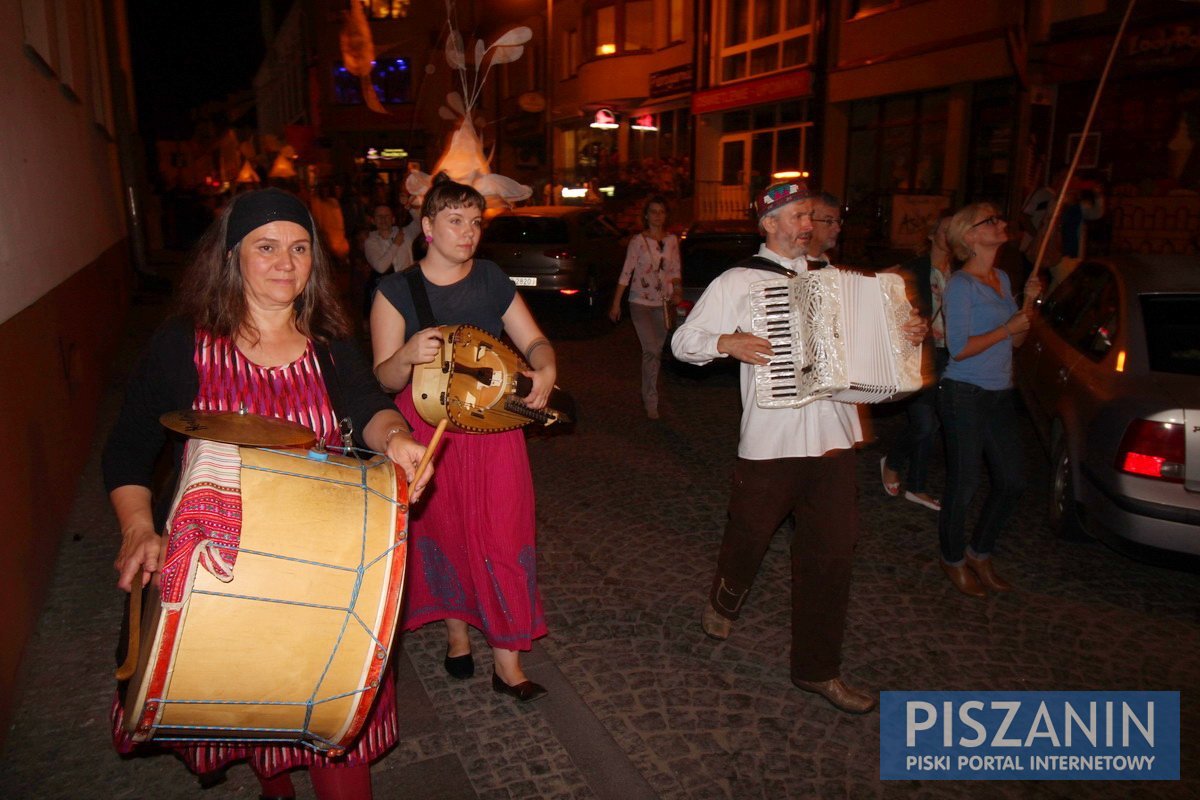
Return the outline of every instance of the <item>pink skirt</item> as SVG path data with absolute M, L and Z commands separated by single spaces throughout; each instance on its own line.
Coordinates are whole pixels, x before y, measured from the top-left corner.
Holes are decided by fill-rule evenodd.
M 513 650 L 530 650 L 532 640 L 547 634 L 536 578 L 535 509 L 533 486 L 524 436 L 520 430 L 485 435 L 447 431 L 434 458 L 435 473 L 428 489 L 409 514 L 409 562 L 402 625 L 407 632 L 437 620 L 459 619 L 482 631 L 491 647 Z M 417 442 L 428 443 L 435 429 L 419 418 L 408 390 L 397 394 L 397 406 L 411 425 Z
M 167 749 L 177 754 L 195 774 L 205 774 L 239 761 L 247 761 L 258 776 L 269 777 L 294 768 L 314 766 L 329 767 L 368 765 L 394 746 L 398 738 L 398 727 L 395 684 L 390 664 L 385 670 L 373 708 L 353 746 L 340 756 L 332 757 L 300 745 L 245 744 L 237 742 L 203 743 L 167 742 L 159 743 L 152 740 L 144 745 L 133 740 L 123 727 L 124 712 L 119 695 L 115 695 L 110 714 L 115 749 L 122 755 L 148 754 L 159 748 Z

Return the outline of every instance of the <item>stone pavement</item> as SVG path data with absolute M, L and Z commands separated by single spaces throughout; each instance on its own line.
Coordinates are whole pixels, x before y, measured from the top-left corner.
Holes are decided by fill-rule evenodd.
M 1097 545 L 1054 541 L 1044 526 L 1048 467 L 1029 430 L 1025 431 L 1030 489 L 997 558 L 1019 591 L 979 601 L 955 593 L 936 566 L 935 515 L 913 504 L 884 496 L 878 484 L 879 445 L 868 445 L 859 461 L 862 522 L 844 657 L 846 674 L 875 688 L 902 690 L 1099 689 L 1182 690 L 1183 783 L 1018 782 L 879 782 L 879 715 L 846 716 L 788 683 L 788 524 L 774 540 L 741 619 L 725 643 L 704 638 L 697 624 L 719 541 L 736 441 L 738 391 L 730 375 L 700 381 L 665 375 L 663 420 L 652 422 L 640 413 L 636 338 L 629 324 L 592 330 L 546 322 L 558 349 L 561 382 L 579 401 L 580 420 L 573 434 L 529 439 L 538 498 L 540 581 L 550 632 L 526 659 L 529 674 L 550 688 L 549 697 L 523 708 L 490 691 L 488 650 L 476 635 L 477 678 L 460 684 L 440 669 L 445 637 L 436 625 L 405 636 L 396 651 L 403 739 L 372 771 L 378 798 L 621 798 L 859 798 L 863 797 L 1116 798 L 1199 797 L 1200 580 L 1195 572 L 1147 565 Z M 107 715 L 121 598 L 114 588 L 115 523 L 99 482 L 97 441 L 62 541 L 51 594 L 25 659 L 18 712 L 0 760 L 0 798 L 254 798 L 258 784 L 244 764 L 230 768 L 224 783 L 206 790 L 170 755 L 122 760 L 110 748 Z M 142 297 L 129 329 L 126 351 L 103 412 L 105 430 L 115 414 L 123 375 L 163 305 Z M 884 411 L 874 425 L 885 442 L 895 435 L 903 416 Z M 300 797 L 314 796 L 302 771 L 294 775 Z

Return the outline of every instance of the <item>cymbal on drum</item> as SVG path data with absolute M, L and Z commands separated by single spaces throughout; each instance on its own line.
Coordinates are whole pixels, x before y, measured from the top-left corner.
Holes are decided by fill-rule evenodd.
M 189 437 L 246 446 L 265 447 L 312 446 L 316 441 L 316 434 L 305 426 L 283 419 L 242 412 L 212 412 L 188 410 L 182 410 L 163 414 L 159 421 L 167 428 Z

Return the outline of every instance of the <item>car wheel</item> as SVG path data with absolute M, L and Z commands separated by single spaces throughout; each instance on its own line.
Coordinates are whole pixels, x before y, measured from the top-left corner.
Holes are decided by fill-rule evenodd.
M 1085 541 L 1087 537 L 1078 513 L 1078 505 L 1076 500 L 1072 465 L 1065 439 L 1057 445 L 1052 462 L 1049 520 L 1051 529 L 1056 537 L 1072 541 Z

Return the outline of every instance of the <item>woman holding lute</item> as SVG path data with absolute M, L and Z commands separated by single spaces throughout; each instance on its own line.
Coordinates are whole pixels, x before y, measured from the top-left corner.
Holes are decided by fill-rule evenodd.
M 404 631 L 444 619 L 449 637 L 444 667 L 453 678 L 468 679 L 475 673 L 467 626 L 481 630 L 494 653 L 493 689 L 523 702 L 545 695 L 545 688 L 527 679 L 518 655 L 547 631 L 536 581 L 534 492 L 524 438 L 520 430 L 482 434 L 447 431 L 438 458 L 439 483 L 409 517 L 412 559 L 403 624 Z M 397 392 L 396 405 L 411 424 L 417 442 L 428 443 L 436 430 L 419 416 L 408 388 L 416 365 L 428 363 L 440 354 L 443 343 L 439 325 L 471 324 L 497 337 L 506 332 L 532 368 L 524 373 L 533 386 L 522 402 L 534 409 L 545 408 L 556 378 L 555 353 L 513 284 L 495 263 L 473 258 L 481 233 L 485 200 L 477 191 L 439 174 L 423 201 L 420 221 L 429 252 L 416 266 L 382 280 L 370 316 L 376 378 L 387 388 Z

